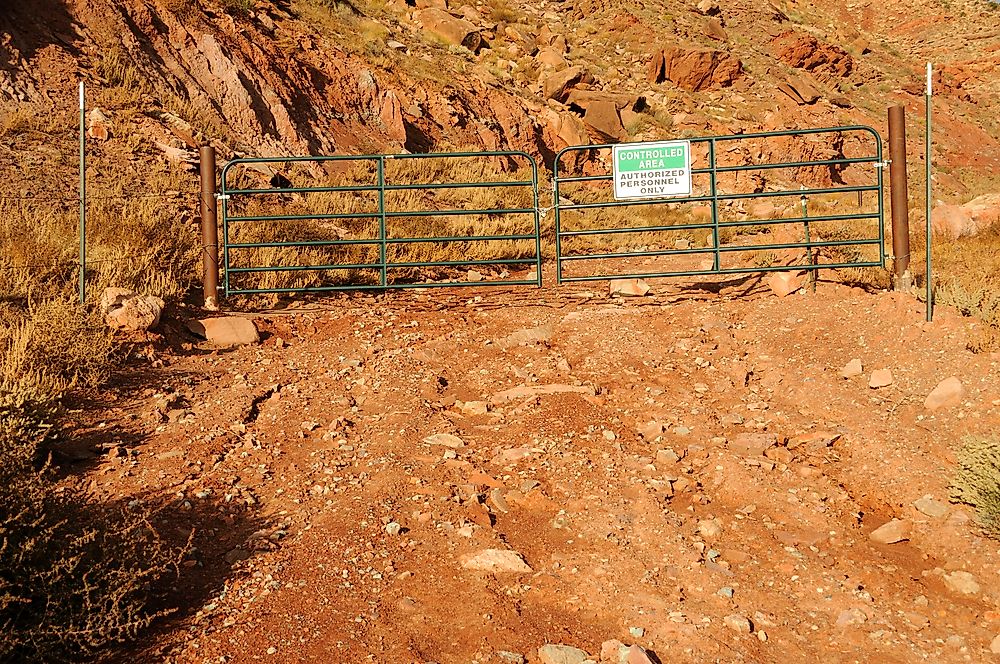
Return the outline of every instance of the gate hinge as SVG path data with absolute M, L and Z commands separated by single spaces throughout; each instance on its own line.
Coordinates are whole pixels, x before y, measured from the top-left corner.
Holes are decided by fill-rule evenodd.
M 892 162 L 892 159 L 887 159 L 881 162 L 875 162 L 874 167 L 878 169 L 883 169 L 889 167 Z
M 228 200 L 231 198 L 229 194 L 224 194 L 216 193 L 214 197 L 218 200 Z

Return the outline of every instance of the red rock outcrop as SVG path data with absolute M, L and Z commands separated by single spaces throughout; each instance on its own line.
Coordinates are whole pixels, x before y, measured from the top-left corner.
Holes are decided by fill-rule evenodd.
M 844 50 L 836 46 L 821 43 L 813 36 L 789 30 L 775 38 L 771 44 L 773 53 L 777 59 L 793 67 L 817 73 L 823 73 L 838 77 L 850 76 L 854 68 L 853 58 Z
M 652 57 L 647 74 L 648 80 L 652 83 L 658 83 L 667 80 L 688 91 L 699 91 L 731 86 L 743 73 L 741 61 L 728 53 L 716 50 L 696 49 L 673 46 L 657 52 Z

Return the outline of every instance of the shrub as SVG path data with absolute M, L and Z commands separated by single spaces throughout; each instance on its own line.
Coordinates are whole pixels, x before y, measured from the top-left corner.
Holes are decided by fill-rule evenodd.
M 94 326 L 83 309 L 66 301 L 54 300 L 30 307 L 28 311 L 0 325 L 0 481 L 0 634 L 0 661 L 70 661 L 94 654 L 110 645 L 132 638 L 160 614 L 150 608 L 157 582 L 175 565 L 176 553 L 160 541 L 143 513 L 93 502 L 77 487 L 58 482 L 45 458 L 45 446 L 52 434 L 57 401 L 62 391 L 75 382 L 95 384 L 107 378 L 112 345 L 104 326 Z
M 0 362 L 0 378 L 12 384 L 23 384 L 27 381 L 39 385 L 64 388 L 77 383 L 89 386 L 97 385 L 106 380 L 110 372 L 113 344 L 110 332 L 82 307 L 67 300 L 55 299 L 30 305 L 28 312 L 5 331 L 0 331 L 0 350 L 5 351 Z
M 958 468 L 950 490 L 954 501 L 966 504 L 975 508 L 983 524 L 991 534 L 1000 536 L 1000 438 L 993 436 L 983 437 L 971 436 L 966 438 L 963 446 L 958 454 Z

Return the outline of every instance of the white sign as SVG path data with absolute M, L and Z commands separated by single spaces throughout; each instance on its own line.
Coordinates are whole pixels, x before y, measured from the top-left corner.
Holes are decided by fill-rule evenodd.
M 691 195 L 691 150 L 689 141 L 667 141 L 661 142 L 622 144 L 613 146 L 614 195 L 616 200 L 670 197 Z

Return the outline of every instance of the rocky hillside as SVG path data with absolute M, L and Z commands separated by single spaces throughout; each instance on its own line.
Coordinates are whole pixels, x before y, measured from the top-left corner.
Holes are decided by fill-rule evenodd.
M 942 189 L 961 195 L 978 193 L 997 173 L 1000 127 L 987 106 L 999 87 L 1000 39 L 996 11 L 987 0 L 929 3 L 906 0 L 885 11 L 871 3 L 733 1 L 604 3 L 587 0 L 548 2 L 429 0 L 353 3 L 330 0 L 26 0 L 7 9 L 0 21 L 0 96 L 5 108 L 73 109 L 77 78 L 87 80 L 102 113 L 93 118 L 94 136 L 120 142 L 127 153 L 150 149 L 174 161 L 190 161 L 198 144 L 210 139 L 228 156 L 449 150 L 453 148 L 524 149 L 550 163 L 553 151 L 570 144 L 860 123 L 883 129 L 886 106 L 902 102 L 910 109 L 911 142 L 918 139 L 924 59 L 938 62 L 938 156 Z M 914 141 L 911 162 L 919 169 Z

